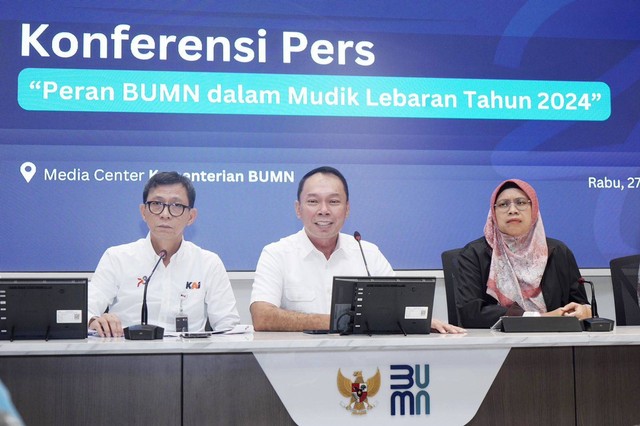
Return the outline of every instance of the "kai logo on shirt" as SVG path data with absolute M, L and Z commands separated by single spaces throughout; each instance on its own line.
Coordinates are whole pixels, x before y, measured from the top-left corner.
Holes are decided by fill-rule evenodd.
M 138 277 L 137 280 L 137 287 L 143 286 L 144 285 L 146 280 L 146 276 L 144 277 Z
M 201 282 L 197 281 L 193 281 L 193 282 L 188 281 L 187 280 L 185 289 L 200 289 L 201 286 Z

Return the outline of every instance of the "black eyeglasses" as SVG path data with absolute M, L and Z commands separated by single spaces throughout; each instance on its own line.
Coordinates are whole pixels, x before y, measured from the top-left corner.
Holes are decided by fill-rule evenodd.
M 183 214 L 186 209 L 190 209 L 190 207 L 182 204 L 176 203 L 165 203 L 158 201 L 147 201 L 145 204 L 150 212 L 153 214 L 158 215 L 162 214 L 165 208 L 168 208 L 169 214 L 174 217 L 179 217 Z
M 507 212 L 512 204 L 515 205 L 516 209 L 520 211 L 524 211 L 530 206 L 531 202 L 530 200 L 523 198 L 519 198 L 512 200 L 500 200 L 493 206 L 498 210 L 502 212 Z

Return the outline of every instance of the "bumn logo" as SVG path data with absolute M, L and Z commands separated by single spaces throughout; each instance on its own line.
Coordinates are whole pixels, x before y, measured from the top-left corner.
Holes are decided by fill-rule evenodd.
M 397 410 L 399 406 L 400 415 L 404 416 L 408 408 L 408 415 L 430 414 L 430 397 L 426 389 L 429 383 L 429 365 L 415 365 L 415 369 L 409 365 L 390 365 L 391 371 L 400 371 L 404 374 L 390 374 L 391 385 L 390 389 L 394 390 L 390 396 L 391 415 L 395 417 Z

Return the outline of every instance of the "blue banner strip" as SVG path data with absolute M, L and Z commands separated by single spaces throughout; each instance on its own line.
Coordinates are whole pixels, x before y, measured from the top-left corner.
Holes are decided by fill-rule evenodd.
M 21 71 L 18 81 L 18 101 L 23 110 L 140 113 L 213 114 L 419 118 L 539 120 L 605 121 L 611 114 L 611 96 L 609 86 L 602 82 L 468 79 L 280 74 L 226 73 L 28 68 Z

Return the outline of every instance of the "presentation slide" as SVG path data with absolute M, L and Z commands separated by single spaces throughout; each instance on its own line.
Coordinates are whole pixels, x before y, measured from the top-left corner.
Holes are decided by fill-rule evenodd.
M 262 247 L 303 228 L 294 211 L 298 180 L 309 170 L 326 164 L 338 168 L 349 181 L 351 213 L 342 231 L 377 244 L 395 269 L 442 269 L 440 254 L 482 236 L 491 193 L 500 182 L 511 177 L 526 180 L 537 190 L 547 236 L 562 240 L 574 251 L 580 268 L 608 268 L 610 258 L 640 253 L 640 2 L 633 0 L 587 1 L 478 0 L 474 1 L 274 1 L 192 2 L 158 1 L 20 1 L 4 7 L 0 21 L 0 212 L 0 272 L 93 271 L 106 248 L 146 237 L 148 230 L 139 212 L 144 183 L 158 171 L 177 171 L 194 181 L 199 216 L 184 237 L 219 254 L 229 271 L 254 271 Z

